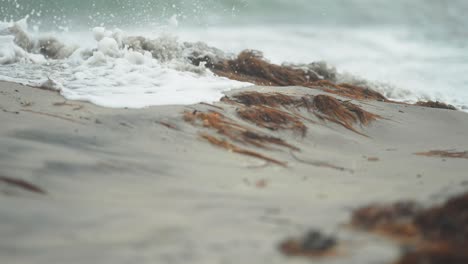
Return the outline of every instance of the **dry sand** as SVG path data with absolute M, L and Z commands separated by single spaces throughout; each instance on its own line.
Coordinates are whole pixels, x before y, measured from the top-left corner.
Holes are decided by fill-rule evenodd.
M 67 101 L 58 93 L 0 81 L 0 177 L 22 180 L 42 189 L 45 194 L 28 191 L 14 184 L 0 183 L 0 263 L 198 263 L 202 264 L 217 263 L 388 263 L 399 255 L 398 248 L 383 239 L 355 232 L 341 225 L 349 221 L 351 210 L 372 202 L 387 202 L 412 199 L 427 204 L 440 203 L 453 194 L 468 190 L 468 160 L 419 156 L 413 153 L 434 150 L 468 151 L 468 113 L 380 102 L 354 102 L 368 111 L 384 117 L 367 126 L 358 128 L 366 137 L 329 122 L 313 120 L 317 123 L 305 122 L 309 131 L 305 137 L 290 131 L 261 131 L 279 137 L 302 150 L 294 153 L 283 148 L 255 151 L 287 163 L 287 168 L 213 146 L 200 138 L 199 132 L 207 130 L 184 122 L 183 111 L 222 110 L 208 105 L 152 107 L 138 110 L 101 108 L 84 102 Z M 287 258 L 278 251 L 278 244 L 287 237 L 299 235 L 313 228 L 336 235 L 343 243 L 338 256 L 316 260 Z M 298 96 L 321 93 L 315 90 L 297 87 L 280 88 L 270 87 L 253 87 L 244 90 L 285 93 Z M 227 117 L 234 117 L 235 106 L 217 102 Z M 315 166 L 322 163 L 330 164 L 338 168 Z

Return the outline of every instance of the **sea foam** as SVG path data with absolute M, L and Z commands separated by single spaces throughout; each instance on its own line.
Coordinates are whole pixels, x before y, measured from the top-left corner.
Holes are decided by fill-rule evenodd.
M 0 79 L 17 82 L 34 86 L 42 86 L 52 82 L 66 99 L 88 101 L 101 106 L 120 108 L 138 108 L 156 105 L 187 104 L 218 101 L 223 95 L 223 91 L 249 86 L 252 84 L 239 82 L 216 76 L 202 65 L 196 67 L 190 63 L 189 57 L 200 56 L 226 56 L 225 54 L 202 43 L 182 43 L 174 36 L 166 34 L 152 40 L 141 36 L 132 37 L 120 30 L 108 30 L 102 27 L 94 28 L 91 33 L 82 36 L 95 39 L 83 41 L 89 45 L 66 43 L 60 40 L 60 34 L 56 34 L 51 37 L 46 34 L 31 34 L 27 29 L 26 19 L 15 23 L 1 23 L 0 28 L 1 33 L 0 40 Z

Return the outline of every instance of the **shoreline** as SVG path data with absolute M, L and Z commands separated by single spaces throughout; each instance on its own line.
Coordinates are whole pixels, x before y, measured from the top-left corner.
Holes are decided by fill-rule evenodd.
M 280 241 L 313 228 L 337 233 L 340 238 L 362 245 L 350 255 L 334 257 L 334 263 L 365 263 L 396 259 L 399 249 L 386 241 L 377 241 L 371 236 L 354 234 L 348 230 L 336 227 L 348 221 L 350 210 L 374 202 L 393 202 L 401 200 L 415 200 L 427 205 L 439 204 L 452 196 L 467 191 L 466 179 L 467 163 L 465 158 L 415 155 L 435 151 L 467 152 L 468 115 L 463 112 L 363 100 L 349 100 L 358 108 L 380 117 L 367 124 L 352 123 L 354 131 L 323 116 L 319 118 L 316 110 L 288 108 L 283 105 L 276 107 L 288 115 L 301 116 L 290 126 L 287 122 L 276 128 L 239 117 L 239 109 L 252 109 L 236 101 L 184 106 L 157 106 L 140 109 L 106 109 L 86 102 L 68 101 L 57 93 L 7 82 L 0 82 L 0 177 L 16 180 L 16 184 L 0 182 L 0 214 L 6 218 L 0 222 L 0 235 L 10 238 L 1 242 L 2 260 L 9 263 L 29 262 L 48 263 L 61 260 L 70 263 L 94 262 L 121 263 L 139 258 L 139 263 L 168 262 L 184 264 L 188 258 L 194 263 L 218 263 L 224 260 L 249 263 L 295 263 L 293 259 L 287 259 L 275 248 Z M 243 131 L 253 131 L 265 137 L 279 139 L 301 150 L 291 150 L 283 145 L 268 145 L 262 148 L 219 133 L 219 121 L 223 124 L 232 122 Z M 253 87 L 226 92 L 228 99 L 236 100 L 235 94 L 254 91 L 266 94 L 278 93 L 295 98 L 317 98 L 320 94 L 340 99 L 339 95 L 301 87 Z M 184 121 L 184 113 L 214 113 L 220 113 L 226 119 L 207 124 L 207 117 L 193 116 L 193 122 Z M 239 153 L 238 149 L 254 152 L 288 165 L 279 166 L 268 161 Z M 222 140 L 222 144 L 211 144 L 201 137 L 204 133 Z M 18 181 L 39 187 L 44 193 L 27 191 Z M 305 135 L 289 129 L 298 126 L 306 131 Z

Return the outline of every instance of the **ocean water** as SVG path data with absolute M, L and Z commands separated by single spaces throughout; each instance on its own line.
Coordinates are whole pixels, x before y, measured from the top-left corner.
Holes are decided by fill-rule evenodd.
M 244 49 L 262 50 L 266 59 L 278 64 L 289 63 L 295 64 L 323 61 L 336 67 L 343 81 L 359 81 L 381 92 L 391 99 L 410 102 L 421 100 L 443 101 L 468 111 L 468 4 L 466 0 L 396 0 L 392 1 L 380 0 L 197 0 L 193 1 L 173 0 L 0 0 L 0 45 L 0 79 L 59 89 L 66 98 L 84 100 L 108 107 L 143 107 L 152 105 L 187 104 L 217 101 L 225 91 L 250 85 L 218 77 L 202 66 L 194 68 L 186 58 L 195 54 L 228 59 Z

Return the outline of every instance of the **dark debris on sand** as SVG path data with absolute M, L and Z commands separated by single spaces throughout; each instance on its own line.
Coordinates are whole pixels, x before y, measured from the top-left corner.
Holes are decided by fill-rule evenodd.
M 286 240 L 279 245 L 279 250 L 285 255 L 291 257 L 303 257 L 314 258 L 321 257 L 332 256 L 336 254 L 336 250 L 338 243 L 337 239 L 331 236 L 325 235 L 318 231 L 313 230 L 308 233 L 304 237 L 297 239 L 295 238 Z
M 456 107 L 455 107 L 452 105 L 437 101 L 420 101 L 416 103 L 416 105 L 425 107 L 442 109 L 455 110 L 457 110 Z
M 360 229 L 381 234 L 395 238 L 404 245 L 406 249 L 396 264 L 468 264 L 468 193 L 456 197 L 448 200 L 445 204 L 425 209 L 418 205 L 411 202 L 399 203 L 384 206 L 380 205 L 374 205 L 359 209 L 354 212 L 351 222 L 352 225 Z
M 0 176 L 0 183 L 1 183 L 18 188 L 24 190 L 35 193 L 42 194 L 47 194 L 44 190 L 37 186 L 24 180 L 12 178 L 8 177 Z

